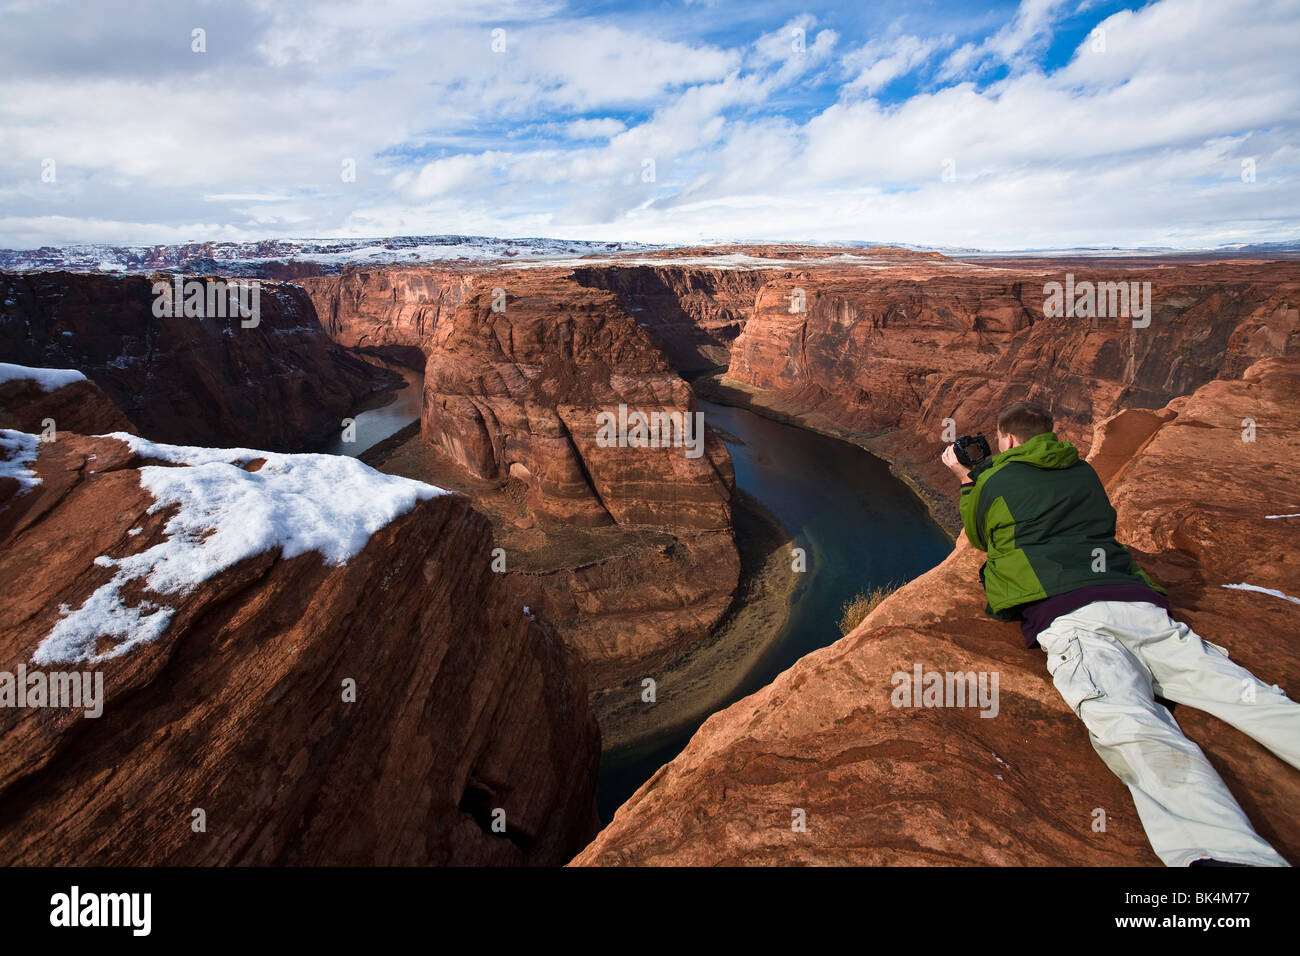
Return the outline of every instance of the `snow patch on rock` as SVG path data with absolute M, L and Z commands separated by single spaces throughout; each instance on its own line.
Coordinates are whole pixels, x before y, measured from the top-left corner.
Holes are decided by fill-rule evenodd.
M 102 555 L 94 563 L 116 569 L 115 575 L 76 610 L 62 608 L 63 617 L 39 645 L 32 659 L 36 664 L 107 660 L 161 637 L 175 610 L 146 600 L 131 608 L 121 594 L 129 582 L 140 582 L 157 596 L 183 596 L 246 558 L 277 549 L 284 560 L 315 551 L 326 565 L 341 566 L 362 551 L 374 533 L 422 501 L 449 493 L 441 488 L 375 471 L 352 457 L 314 454 L 281 454 L 248 449 L 218 449 L 158 444 L 121 432 L 105 436 L 121 440 L 139 456 L 170 463 L 140 468 L 140 485 L 154 496 L 149 514 L 177 509 L 164 528 L 165 540 L 139 553 L 119 558 Z M 117 640 L 115 646 L 99 654 L 95 645 L 102 635 Z M 264 462 L 254 471 L 242 467 L 258 460 Z
M 15 380 L 33 380 L 47 393 L 80 381 L 86 381 L 86 376 L 79 371 L 72 369 L 33 368 L 0 362 L 0 385 Z
M 1227 584 L 1222 586 L 1227 589 L 1236 589 L 1256 592 L 1279 598 L 1296 604 L 1300 604 L 1300 598 L 1290 596 L 1278 590 L 1267 588 L 1246 583 L 1240 583 L 1236 584 Z
M 41 483 L 41 479 L 24 466 L 37 458 L 39 442 L 38 436 L 11 429 L 0 429 L 0 478 L 13 478 L 19 483 L 19 494 L 24 494 L 32 488 Z

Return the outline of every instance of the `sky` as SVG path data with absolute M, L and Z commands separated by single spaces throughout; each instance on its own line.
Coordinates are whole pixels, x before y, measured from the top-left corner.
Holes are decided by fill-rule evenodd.
M 643 3 L 480 0 L 0 0 L 0 247 L 448 234 L 682 243 L 729 241 L 865 241 L 982 249 L 1155 246 L 1185 248 L 1300 239 L 1300 0 L 1051 0 L 795 3 L 770 0 L 653 0 Z

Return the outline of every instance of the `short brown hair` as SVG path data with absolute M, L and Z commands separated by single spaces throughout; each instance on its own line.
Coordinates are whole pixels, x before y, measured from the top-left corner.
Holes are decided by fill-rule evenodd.
M 1040 404 L 1032 402 L 1019 402 L 1004 409 L 999 415 L 997 421 L 998 429 L 1005 434 L 1012 435 L 1023 442 L 1043 432 L 1052 432 L 1054 423 L 1052 416 L 1048 410 Z

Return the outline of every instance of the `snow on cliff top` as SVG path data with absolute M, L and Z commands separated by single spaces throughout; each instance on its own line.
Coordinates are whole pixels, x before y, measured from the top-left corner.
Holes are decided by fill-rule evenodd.
M 551 239 L 543 237 L 511 238 L 456 235 L 328 239 L 296 238 L 243 242 L 198 242 L 173 245 L 140 246 L 74 245 L 26 250 L 0 249 L 0 269 L 16 271 L 63 269 L 80 272 L 146 273 L 163 270 L 217 271 L 239 274 L 256 274 L 263 265 L 291 261 L 315 263 L 326 271 L 337 271 L 348 265 L 422 264 L 428 262 L 486 262 L 628 252 L 638 253 L 664 247 L 638 242 Z
M 61 606 L 63 616 L 38 647 L 32 659 L 35 664 L 87 661 L 93 663 L 120 656 L 163 635 L 173 615 L 173 608 L 146 600 L 129 607 L 120 594 L 129 581 L 142 581 L 155 596 L 183 596 L 244 559 L 278 548 L 284 559 L 315 551 L 326 565 L 341 566 L 361 552 L 374 533 L 421 502 L 449 492 L 417 481 L 380 473 L 351 457 L 315 454 L 280 454 L 247 449 L 217 449 L 156 444 L 119 431 L 106 436 L 124 441 L 138 455 L 172 464 L 142 466 L 139 482 L 156 499 L 148 514 L 178 508 L 164 528 L 166 539 L 139 553 L 116 559 L 102 554 L 94 563 L 117 571 L 77 609 Z M 100 655 L 95 652 L 98 637 L 108 636 L 120 642 Z M 242 466 L 260 458 L 266 461 L 257 471 L 246 471 Z
M 79 381 L 86 381 L 86 376 L 77 370 L 67 369 L 34 368 L 0 362 L 0 385 L 15 380 L 33 380 L 47 393 Z
M 19 494 L 25 493 L 36 485 L 41 483 L 41 479 L 24 466 L 37 458 L 39 441 L 37 436 L 10 429 L 0 429 L 0 478 L 14 478 L 19 484 Z

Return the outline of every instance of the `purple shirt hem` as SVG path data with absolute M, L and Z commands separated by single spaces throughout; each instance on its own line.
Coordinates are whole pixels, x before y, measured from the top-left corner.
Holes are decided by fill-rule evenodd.
M 1147 602 L 1163 608 L 1167 613 L 1171 610 L 1168 597 L 1142 584 L 1111 583 L 1079 588 L 1024 605 L 1021 610 L 1022 616 L 1021 628 L 1026 648 L 1030 649 L 1038 646 L 1037 635 L 1049 626 L 1056 618 L 1096 601 L 1120 601 Z

